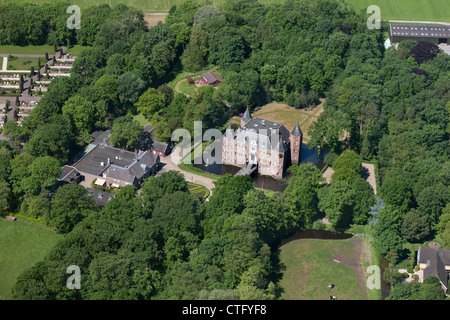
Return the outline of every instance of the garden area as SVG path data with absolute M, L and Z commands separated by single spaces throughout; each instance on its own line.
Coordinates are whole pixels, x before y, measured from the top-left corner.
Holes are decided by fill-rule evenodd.
M 208 197 L 210 193 L 210 192 L 205 186 L 198 184 L 190 182 L 188 184 L 188 191 L 193 195 L 197 197 L 201 202 L 205 201 Z

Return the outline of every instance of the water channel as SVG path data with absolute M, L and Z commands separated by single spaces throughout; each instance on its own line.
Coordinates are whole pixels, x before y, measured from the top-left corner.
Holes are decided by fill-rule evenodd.
M 267 176 L 257 174 L 253 177 L 254 183 L 255 181 L 254 187 L 279 192 L 283 192 L 287 185 L 290 175 L 287 173 L 284 178 L 280 180 Z M 205 163 L 205 161 L 199 161 L 196 159 L 194 166 L 208 172 L 218 175 L 224 175 L 228 173 L 233 175 L 238 172 L 241 168 L 235 166 L 219 164 L 215 163 Z M 310 150 L 307 145 L 303 143 L 301 153 L 301 162 L 304 163 L 310 162 L 317 166 L 321 170 L 324 166 L 323 161 L 318 155 L 316 150 Z M 214 151 L 212 151 L 212 155 L 215 156 Z

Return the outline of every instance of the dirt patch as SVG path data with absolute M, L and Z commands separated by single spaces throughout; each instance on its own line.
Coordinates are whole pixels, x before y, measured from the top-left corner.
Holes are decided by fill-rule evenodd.
M 333 255 L 333 263 L 338 263 L 334 261 L 336 260 L 345 265 L 354 268 L 357 274 L 359 281 L 359 285 L 362 292 L 366 292 L 366 280 L 364 272 L 362 269 L 361 265 L 363 249 L 362 243 L 361 239 L 355 238 L 351 238 L 353 239 L 347 240 L 354 243 L 354 253 L 352 256 L 348 256 L 339 254 Z
M 165 14 L 151 14 L 147 13 L 144 15 L 144 19 L 146 23 L 149 28 L 155 26 L 160 22 L 164 23 L 165 19 L 168 16 Z

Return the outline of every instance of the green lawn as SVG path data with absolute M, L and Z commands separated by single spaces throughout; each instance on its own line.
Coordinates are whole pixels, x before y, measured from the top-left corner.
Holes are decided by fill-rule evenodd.
M 74 56 L 80 56 L 81 53 L 84 49 L 89 48 L 90 48 L 90 46 L 86 46 L 76 45 L 71 48 L 68 48 L 65 52 L 65 53 L 69 53 L 73 55 Z
M 25 270 L 44 258 L 50 250 L 62 236 L 54 232 L 38 226 L 21 221 L 11 222 L 0 217 L 0 299 L 10 299 L 11 290 L 18 276 Z
M 145 115 L 139 114 L 134 116 L 133 115 L 133 119 L 138 121 L 142 127 L 144 127 L 148 124 L 150 124 L 150 122 L 143 116 Z
M 37 58 L 38 57 L 14 57 L 14 59 L 8 58 L 7 69 L 10 70 L 31 70 L 31 67 L 34 67 L 34 70 L 39 70 L 38 59 L 41 61 L 41 66 L 43 66 L 46 62 L 45 58 L 41 57 Z
M 54 53 L 54 47 L 45 45 L 43 46 L 21 46 L 5 45 L 1 45 L 0 48 L 0 54 L 30 54 L 43 55 L 47 52 L 50 55 Z
M 280 258 L 281 264 L 285 267 L 282 278 L 278 284 L 283 288 L 281 299 L 288 300 L 329 300 L 330 295 L 336 296 L 338 300 L 363 300 L 368 299 L 365 284 L 365 277 L 357 271 L 360 266 L 359 250 L 356 244 L 358 240 L 310 240 L 305 239 L 292 242 L 280 248 Z M 330 284 L 334 284 L 335 288 L 331 291 L 326 287 Z M 335 259 L 340 262 L 333 261 Z

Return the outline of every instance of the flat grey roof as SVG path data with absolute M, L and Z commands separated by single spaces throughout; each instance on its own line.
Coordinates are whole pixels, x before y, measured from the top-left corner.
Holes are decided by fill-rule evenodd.
M 110 163 L 122 167 L 128 166 L 134 162 L 136 157 L 135 153 L 116 148 L 101 145 L 97 145 L 96 147 L 83 158 L 77 162 L 74 166 L 78 171 L 83 172 L 94 175 L 100 175 L 108 166 L 108 158 Z M 102 163 L 104 164 L 102 167 Z
M 391 36 L 402 37 L 408 37 L 431 38 L 450 38 L 450 27 L 442 25 L 428 25 L 406 24 L 389 24 L 389 32 Z

